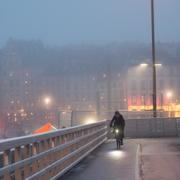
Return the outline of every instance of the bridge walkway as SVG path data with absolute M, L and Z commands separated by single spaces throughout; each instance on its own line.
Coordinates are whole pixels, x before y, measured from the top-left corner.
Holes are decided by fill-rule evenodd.
M 110 140 L 105 143 L 98 148 L 87 157 L 80 163 L 62 177 L 59 179 L 64 180 L 117 180 L 135 180 L 136 178 L 136 174 L 138 170 L 137 158 L 137 154 L 138 144 L 133 140 L 124 140 L 124 145 L 120 150 L 116 150 L 116 145 L 114 140 Z

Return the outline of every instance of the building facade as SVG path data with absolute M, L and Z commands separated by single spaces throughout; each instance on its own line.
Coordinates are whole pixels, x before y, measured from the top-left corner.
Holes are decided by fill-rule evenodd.
M 149 66 L 144 67 L 140 66 L 141 59 L 132 61 L 127 59 L 131 56 L 112 55 L 116 52 L 106 53 L 107 49 L 102 51 L 93 50 L 89 51 L 67 49 L 63 50 L 52 50 L 46 49 L 40 42 L 22 42 L 10 41 L 5 48 L 1 49 L 0 54 L 0 112 L 8 118 L 9 123 L 20 124 L 29 127 L 33 129 L 48 121 L 50 121 L 57 126 L 59 117 L 58 112 L 70 112 L 74 111 L 79 112 L 96 112 L 99 118 L 110 118 L 115 110 L 119 110 L 123 112 L 132 111 L 147 111 L 152 110 L 152 68 Z M 157 104 L 158 110 L 169 111 L 180 111 L 180 101 L 179 97 L 180 91 L 180 83 L 179 79 L 180 75 L 178 58 L 173 59 L 168 58 L 162 62 L 162 66 L 157 67 Z M 44 100 L 45 96 L 51 98 L 51 103 L 46 104 Z

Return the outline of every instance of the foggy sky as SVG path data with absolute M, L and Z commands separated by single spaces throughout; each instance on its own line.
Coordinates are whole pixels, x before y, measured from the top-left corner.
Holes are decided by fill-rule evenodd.
M 52 45 L 60 45 L 90 43 L 88 44 L 103 44 L 113 42 L 135 41 L 144 42 L 150 42 L 150 0 L 0 0 L 0 46 L 1 48 L 10 37 L 20 39 L 39 39 L 46 43 Z M 155 0 L 156 41 L 180 41 L 180 25 L 179 21 L 180 15 L 180 0 Z

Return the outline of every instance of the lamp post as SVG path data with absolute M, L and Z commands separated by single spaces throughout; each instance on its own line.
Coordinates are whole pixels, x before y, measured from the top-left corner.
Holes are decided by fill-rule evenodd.
M 152 35 L 151 33 L 152 43 L 152 64 L 153 80 L 153 117 L 157 117 L 157 102 L 156 98 L 157 100 L 156 87 L 156 67 L 155 63 L 156 65 L 155 48 L 155 32 L 154 28 L 155 30 L 154 25 L 154 0 L 151 0 L 151 31 Z

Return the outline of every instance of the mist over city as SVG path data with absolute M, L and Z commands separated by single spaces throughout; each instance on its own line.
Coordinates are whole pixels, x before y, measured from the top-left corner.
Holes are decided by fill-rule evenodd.
M 92 44 L 103 45 L 114 42 L 131 42 L 133 41 L 151 43 L 151 26 L 150 13 L 151 11 L 148 0 L 138 0 L 134 1 L 130 0 L 123 1 L 115 0 L 90 0 L 92 1 L 84 0 L 69 1 L 61 0 L 53 0 L 53 3 L 49 0 L 33 0 L 29 1 L 19 0 L 13 1 L 8 0 L 0 2 L 0 21 L 1 25 L 0 42 L 0 46 L 3 47 L 9 38 L 15 38 L 23 40 L 40 40 L 47 45 L 53 46 L 57 46 L 85 44 Z M 180 28 L 180 24 L 178 20 L 180 13 L 179 9 L 180 5 L 179 0 L 156 0 L 155 12 L 156 38 L 156 42 L 177 42 L 180 38 L 179 32 Z
M 125 111 L 142 110 L 150 110 L 152 103 L 152 81 L 151 74 L 152 72 L 150 67 L 141 67 L 142 63 L 151 63 L 151 59 L 150 44 L 144 43 L 112 43 L 105 45 L 83 45 L 59 47 L 47 47 L 40 41 L 30 40 L 32 41 L 11 39 L 7 43 L 1 50 L 1 110 L 5 120 L 3 125 L 9 127 L 5 130 L 11 134 L 15 133 L 14 131 L 24 128 L 29 133 L 45 123 L 50 122 L 57 127 L 58 123 L 58 112 L 63 111 L 76 111 L 82 114 L 81 111 L 91 111 L 97 113 L 97 107 L 100 114 L 101 112 L 101 118 L 109 118 L 107 112 L 112 112 L 117 109 Z M 179 71 L 180 43 L 157 43 L 157 55 L 158 63 L 163 65 L 157 68 L 158 94 L 158 108 L 166 111 L 170 108 L 174 107 L 173 111 L 178 110 L 179 100 Z M 172 102 L 176 107 L 170 105 L 166 95 L 169 91 L 174 94 Z M 52 99 L 52 102 L 48 105 L 45 104 L 44 99 L 46 96 Z M 75 124 L 84 122 L 74 122 Z M 177 111 L 174 116 L 179 114 Z M 49 114 L 47 118 L 47 110 Z M 17 130 L 13 128 L 17 126 Z
M 152 175 L 148 171 L 150 167 L 146 163 L 146 152 L 159 153 L 165 147 L 165 153 L 171 154 L 170 143 L 174 143 L 174 152 L 179 153 L 178 147 L 180 131 L 180 27 L 179 19 L 180 15 L 180 1 L 176 0 L 98 0 L 78 0 L 74 1 L 56 0 L 33 0 L 29 1 L 19 0 L 13 1 L 7 0 L 0 2 L 0 179 L 24 179 L 28 178 L 43 179 L 48 173 L 47 179 L 62 177 L 63 180 L 80 179 L 87 177 L 93 179 L 114 179 L 118 175 L 116 171 L 113 176 L 98 175 L 91 173 L 88 177 L 85 170 L 77 174 L 75 165 L 84 158 L 90 165 L 91 172 L 94 168 L 89 160 L 87 155 L 92 152 L 94 157 L 99 156 L 95 147 L 102 148 L 98 151 L 103 152 L 105 157 L 118 159 L 120 167 L 127 161 L 130 168 L 130 156 L 142 158 L 131 163 L 136 167 L 132 174 L 129 167 L 120 174 L 131 174 L 124 179 L 135 179 L 134 172 L 141 179 L 162 177 L 167 168 L 162 165 L 158 173 L 152 169 Z M 112 128 L 114 121 L 118 115 L 125 121 L 123 130 Z M 166 176 L 172 180 L 177 178 L 178 171 L 174 168 L 173 173 Z M 47 157 L 47 165 L 43 164 L 43 153 L 52 155 L 53 159 Z M 175 157 L 168 156 L 174 167 L 179 166 L 179 161 L 172 161 Z M 123 131 L 123 135 L 119 144 L 116 133 Z M 114 141 L 108 139 L 115 139 L 117 143 L 117 152 L 113 150 Z M 151 166 L 157 169 L 155 161 L 150 159 Z M 153 143 L 157 143 L 157 149 L 152 149 Z M 20 169 L 16 169 L 14 163 L 19 163 Z M 97 164 L 101 162 L 100 167 L 104 167 L 102 162 L 97 158 Z M 26 166 L 21 165 L 21 161 L 27 161 Z M 111 167 L 108 174 L 113 174 Z M 112 159 L 110 163 L 115 166 Z M 57 156 L 52 154 L 57 151 Z M 37 157 L 37 162 L 32 159 Z M 13 165 L 15 170 L 10 169 Z

